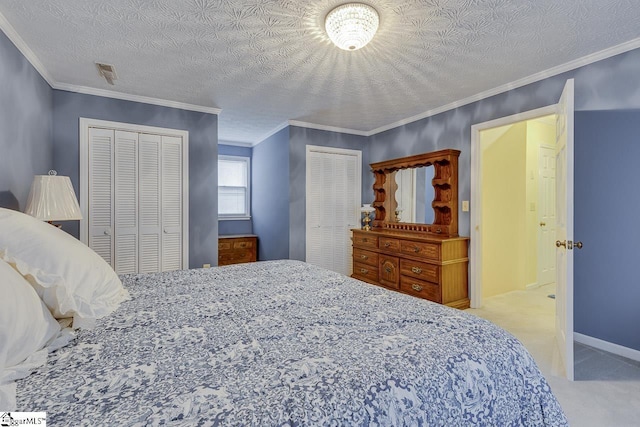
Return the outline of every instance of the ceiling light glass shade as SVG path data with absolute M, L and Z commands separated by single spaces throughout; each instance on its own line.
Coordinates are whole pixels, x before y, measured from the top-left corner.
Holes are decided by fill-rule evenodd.
M 53 175 L 51 171 L 49 175 L 36 175 L 33 181 L 26 206 L 25 213 L 41 220 L 48 221 L 79 220 L 82 219 L 81 211 L 71 182 L 69 176 L 61 176 Z
M 379 17 L 377 11 L 372 7 L 368 5 L 359 3 L 348 3 L 334 8 L 327 16 L 325 20 L 325 25 L 328 36 L 336 46 L 342 49 L 351 51 L 360 49 L 370 42 L 377 30 L 379 25 Z

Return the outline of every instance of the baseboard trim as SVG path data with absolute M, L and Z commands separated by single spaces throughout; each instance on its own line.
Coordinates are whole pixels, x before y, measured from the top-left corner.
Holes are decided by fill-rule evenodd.
M 589 336 L 574 332 L 574 341 L 586 345 L 620 356 L 637 361 L 640 361 L 640 351 L 609 342 Z
M 526 285 L 526 289 L 529 290 L 534 289 L 539 287 L 538 282 L 534 282 Z

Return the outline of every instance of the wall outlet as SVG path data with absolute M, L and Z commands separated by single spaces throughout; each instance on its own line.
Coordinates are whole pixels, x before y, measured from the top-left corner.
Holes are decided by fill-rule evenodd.
M 203 268 L 211 268 L 211 264 L 207 263 L 205 264 L 203 264 Z
M 465 212 L 469 212 L 469 201 L 462 201 L 462 211 Z

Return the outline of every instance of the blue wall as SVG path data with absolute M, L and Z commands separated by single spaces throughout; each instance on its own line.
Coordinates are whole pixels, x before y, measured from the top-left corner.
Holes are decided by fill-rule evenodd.
M 636 280 L 632 282 L 634 264 L 625 259 L 609 256 L 606 248 L 597 244 L 599 238 L 592 234 L 597 228 L 606 229 L 610 237 L 618 244 L 629 235 L 629 230 L 637 230 L 637 221 L 631 218 L 631 212 L 619 215 L 621 203 L 630 203 L 622 191 L 611 190 L 619 181 L 611 177 L 624 176 L 622 188 L 632 189 L 632 183 L 638 183 L 638 174 L 626 171 L 626 175 L 619 175 L 616 168 L 588 167 L 597 152 L 603 157 L 633 159 L 629 140 L 622 151 L 619 141 L 615 146 L 620 149 L 616 152 L 610 151 L 612 136 L 597 142 L 585 138 L 585 118 L 576 123 L 575 162 L 576 174 L 575 191 L 582 199 L 576 198 L 576 224 L 575 237 L 589 247 L 589 261 L 606 259 L 607 263 L 585 262 L 587 251 L 575 253 L 575 279 L 574 288 L 575 330 L 586 335 L 639 350 L 640 344 L 636 327 L 638 317 L 637 309 L 628 303 L 637 292 Z M 378 134 L 371 137 L 370 157 L 372 162 L 446 148 L 461 149 L 459 172 L 459 200 L 470 200 L 470 161 L 471 125 L 557 103 L 567 78 L 575 78 L 575 110 L 613 110 L 640 109 L 639 77 L 640 73 L 640 50 L 636 49 L 556 76 Z M 608 213 L 605 217 L 596 209 L 580 208 L 579 204 L 599 204 L 602 192 L 593 190 L 589 185 L 598 181 L 608 184 L 608 188 L 617 198 L 615 205 L 608 205 Z M 469 236 L 469 213 L 459 211 L 459 233 Z M 617 281 L 621 298 L 612 298 L 607 291 L 593 292 L 598 287 L 607 287 Z M 621 232 L 616 234 L 608 232 L 613 222 Z M 582 179 L 582 175 L 585 170 L 589 170 L 589 180 Z M 607 272 L 607 281 L 599 280 Z M 590 229 L 586 235 L 580 235 Z
M 51 142 L 52 126 L 52 101 L 53 91 L 47 83 L 5 35 L 0 30 L 0 154 L 0 193 L 4 204 L 8 205 L 4 200 L 17 200 L 20 210 L 24 210 L 33 176 L 45 174 L 53 167 Z
M 252 219 L 247 220 L 218 220 L 219 231 L 218 229 L 219 235 L 251 234 L 252 234 Z M 244 147 L 225 144 L 224 141 L 219 141 L 218 150 L 218 155 L 224 155 L 248 157 L 252 158 L 252 147 Z
M 369 162 L 369 147 L 366 137 L 291 126 L 290 131 L 290 180 L 289 195 L 290 201 L 289 208 L 290 216 L 289 255 L 290 259 L 305 260 L 306 254 L 306 146 L 311 145 L 358 150 L 362 150 L 362 169 L 363 173 L 362 186 L 362 200 L 366 203 L 371 203 L 373 199 L 373 175 L 370 171 Z
M 191 268 L 201 267 L 205 262 L 217 266 L 217 240 L 218 232 L 217 209 L 217 168 L 218 142 L 217 129 L 218 119 L 215 115 L 127 101 L 55 90 L 53 96 L 53 164 L 60 174 L 70 176 L 75 189 L 79 192 L 79 117 L 88 118 L 183 130 L 189 131 L 189 262 Z M 65 229 L 75 236 L 79 237 L 79 225 L 76 221 L 65 224 Z
M 637 244 L 640 240 L 640 228 L 638 224 L 638 213 L 640 209 L 638 162 L 640 158 L 640 111 L 576 112 L 575 121 L 575 239 L 583 241 L 584 249 L 574 251 L 575 311 L 575 330 L 580 333 L 631 348 L 640 350 L 640 334 L 637 329 L 640 324 L 640 310 L 637 305 L 640 300 L 640 281 L 637 268 L 639 259 Z
M 289 126 L 254 147 L 252 157 L 252 217 L 254 233 L 259 236 L 259 260 L 266 260 L 285 259 L 289 258 L 289 208 L 290 204 L 289 195 L 290 178 L 289 173 Z

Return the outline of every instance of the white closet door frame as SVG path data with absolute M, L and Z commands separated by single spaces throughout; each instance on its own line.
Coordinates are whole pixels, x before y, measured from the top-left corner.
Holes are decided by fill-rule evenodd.
M 310 185 L 311 181 L 311 169 L 309 163 L 310 154 L 314 152 L 327 154 L 356 156 L 357 171 L 356 169 L 356 180 L 355 185 L 357 193 L 356 197 L 358 204 L 356 208 L 357 218 L 354 218 L 355 222 L 355 227 L 359 227 L 360 221 L 360 205 L 362 198 L 362 152 L 358 150 L 345 149 L 321 146 L 306 145 L 306 155 L 305 159 L 306 165 L 306 176 L 305 193 L 306 205 L 305 224 L 306 236 L 310 236 L 312 232 L 311 229 L 312 225 L 309 214 L 312 209 L 312 198 L 310 197 L 311 191 Z M 305 242 L 305 258 L 308 257 L 309 246 Z M 353 249 L 350 245 L 348 252 Z M 352 266 L 352 262 L 348 263 Z
M 189 136 L 188 131 L 108 121 L 86 118 L 79 118 L 79 145 L 80 165 L 80 206 L 83 218 L 80 222 L 80 240 L 88 246 L 89 225 L 88 221 L 89 195 L 89 149 L 89 128 L 96 128 L 153 134 L 182 138 L 182 192 L 183 196 L 182 217 L 182 262 L 183 268 L 188 268 L 189 264 L 189 178 L 188 158 Z

